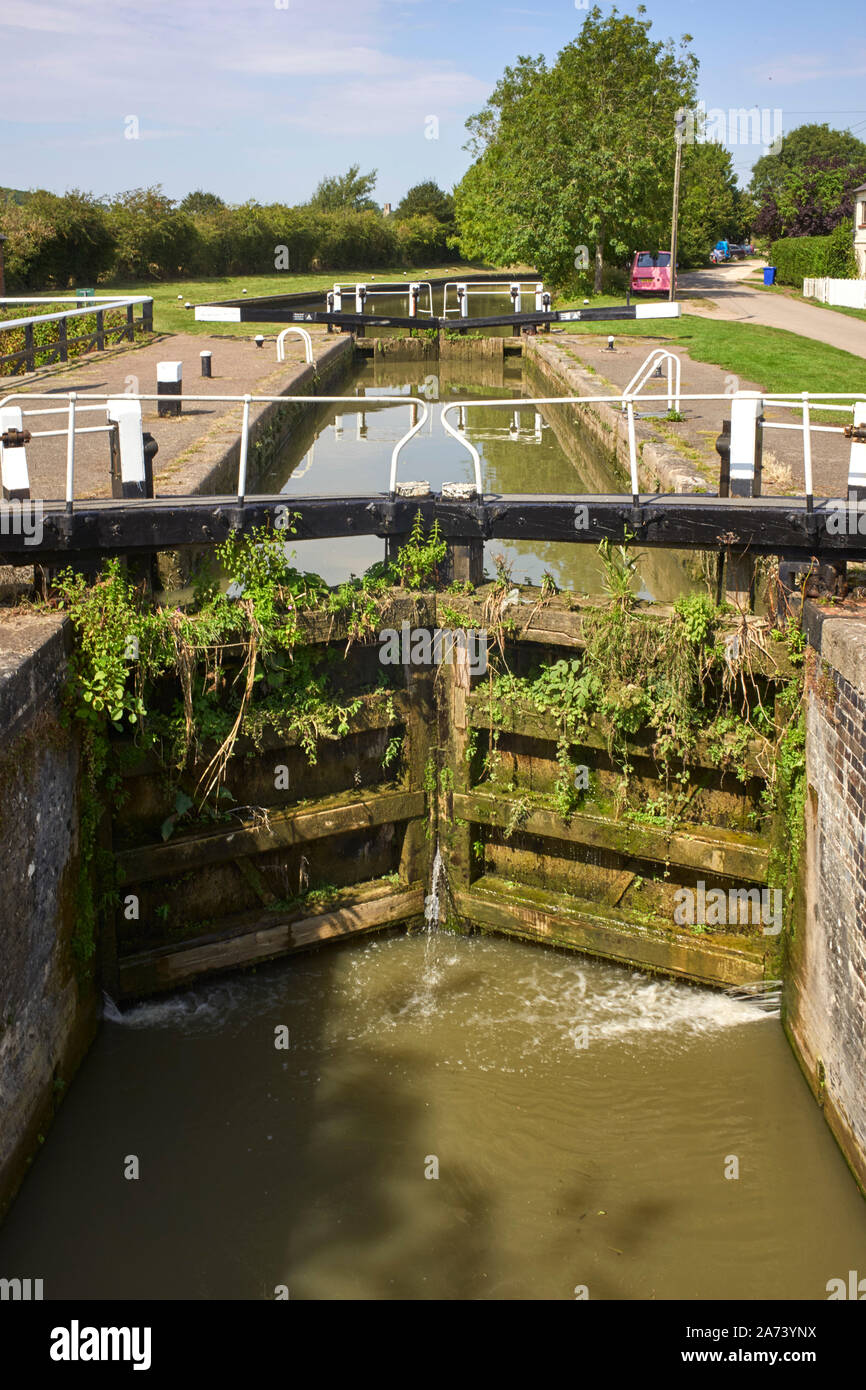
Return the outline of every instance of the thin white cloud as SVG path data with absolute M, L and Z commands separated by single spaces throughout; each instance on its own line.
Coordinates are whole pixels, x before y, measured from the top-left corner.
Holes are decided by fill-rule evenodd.
M 422 71 L 411 73 L 396 72 L 370 81 L 362 79 L 341 84 L 338 90 L 331 89 L 313 94 L 298 105 L 296 111 L 283 114 L 281 119 L 286 123 L 332 135 L 349 135 L 363 137 L 393 133 L 395 128 L 395 112 L 399 112 L 399 129 L 405 132 L 417 126 L 419 139 L 423 139 L 426 119 L 433 114 L 441 121 L 454 120 L 462 128 L 463 119 L 489 96 L 489 84 L 465 73 Z

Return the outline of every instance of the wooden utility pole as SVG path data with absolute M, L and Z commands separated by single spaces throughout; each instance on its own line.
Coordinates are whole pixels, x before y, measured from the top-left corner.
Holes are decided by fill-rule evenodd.
M 678 217 L 678 211 L 682 150 L 686 121 L 686 114 L 684 109 L 680 108 L 677 112 L 675 119 L 676 156 L 675 165 L 672 218 L 669 301 L 674 301 L 676 288 L 676 272 Z

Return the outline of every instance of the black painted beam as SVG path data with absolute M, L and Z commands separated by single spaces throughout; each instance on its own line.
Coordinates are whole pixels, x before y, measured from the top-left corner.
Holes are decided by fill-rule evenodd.
M 237 308 L 237 322 L 256 323 L 320 323 L 345 328 L 366 329 L 375 327 L 425 329 L 433 328 L 439 331 L 475 330 L 500 326 L 541 326 L 552 323 L 583 322 L 610 322 L 632 320 L 651 316 L 638 315 L 637 310 L 651 306 L 625 305 L 545 312 L 532 310 L 518 313 L 505 313 L 473 318 L 416 316 L 412 317 L 389 314 L 338 312 L 314 309 L 305 310 L 275 301 L 258 302 L 254 300 L 230 306 L 213 306 Z M 661 313 L 658 318 L 662 321 L 675 316 Z
M 643 496 L 637 509 L 626 496 L 489 495 L 469 503 L 432 497 L 388 499 L 385 494 L 357 497 L 306 497 L 300 500 L 278 494 L 248 498 L 240 505 L 234 497 L 163 498 L 135 500 L 103 499 L 78 503 L 70 516 L 62 503 L 0 503 L 0 554 L 7 563 L 57 564 L 72 558 L 88 562 L 100 556 L 209 545 L 221 542 L 233 530 L 247 531 L 262 524 L 286 524 L 293 513 L 297 539 L 318 539 L 360 535 L 400 536 L 408 532 L 419 508 L 428 527 L 435 517 L 447 538 L 554 540 L 597 545 L 604 537 L 620 543 L 628 530 L 636 546 L 718 551 L 728 546 L 733 554 L 777 554 L 787 559 L 866 559 L 866 536 L 853 527 L 840 528 L 838 504 L 816 499 L 811 514 L 801 498 L 734 499 L 703 495 Z M 21 508 L 36 508 L 22 525 Z

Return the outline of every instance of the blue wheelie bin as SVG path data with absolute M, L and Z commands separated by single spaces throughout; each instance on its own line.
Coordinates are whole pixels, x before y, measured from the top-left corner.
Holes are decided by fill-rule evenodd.
M 763 271 L 763 283 L 768 286 L 775 284 L 776 266 L 766 266 Z

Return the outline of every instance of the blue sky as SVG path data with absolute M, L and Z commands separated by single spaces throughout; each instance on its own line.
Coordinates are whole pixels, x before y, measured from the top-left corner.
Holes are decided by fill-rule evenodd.
M 0 184 L 15 187 L 81 188 L 102 194 L 159 182 L 175 198 L 198 186 L 232 200 L 303 202 L 323 174 L 342 172 L 352 163 L 379 170 L 376 197 L 396 204 L 410 184 L 431 177 L 450 189 L 466 168 L 464 120 L 481 106 L 506 65 L 521 53 L 552 57 L 578 33 L 586 12 L 570 0 L 496 4 L 488 0 L 142 0 L 67 0 L 63 3 L 0 0 L 0 53 L 3 57 Z M 701 66 L 699 94 L 709 109 L 752 107 L 782 112 L 782 130 L 813 120 L 866 133 L 866 38 L 860 5 L 850 0 L 748 0 L 646 0 L 657 39 L 692 34 Z M 734 143 L 731 148 L 742 181 L 763 149 L 759 144 Z M 620 3 L 619 12 L 635 13 L 636 3 Z

